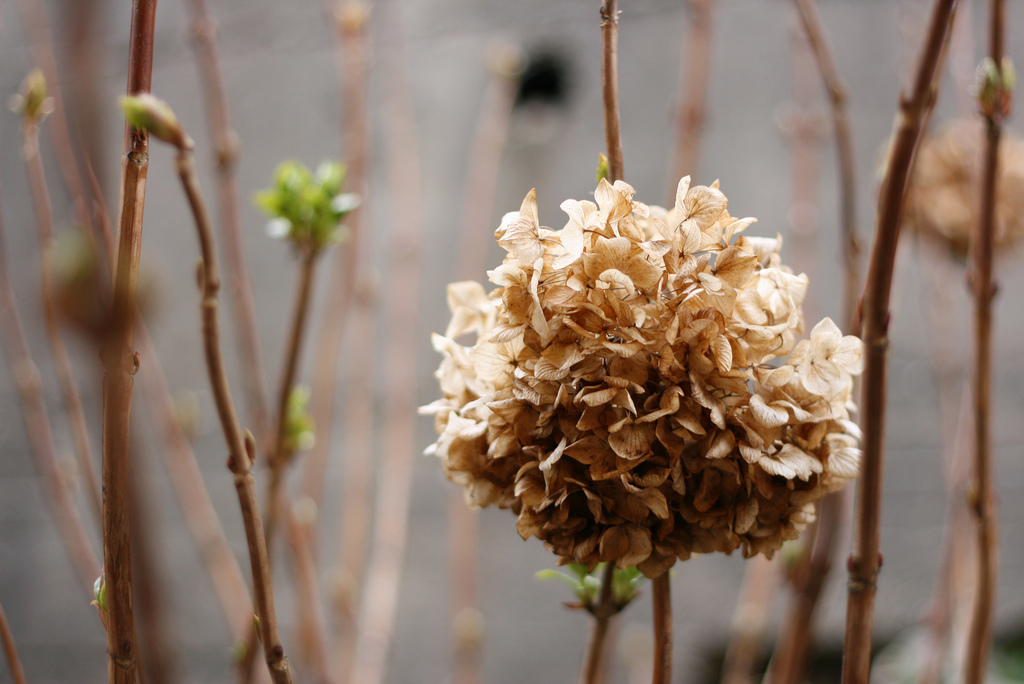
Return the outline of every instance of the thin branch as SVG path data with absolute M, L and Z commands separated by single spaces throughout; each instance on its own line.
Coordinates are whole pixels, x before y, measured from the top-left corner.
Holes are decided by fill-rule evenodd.
M 140 322 L 137 333 L 140 352 L 149 361 L 142 371 L 143 396 L 149 411 L 163 436 L 163 447 L 160 452 L 194 543 L 210 577 L 219 603 L 233 639 L 237 640 L 245 638 L 252 623 L 253 608 L 245 577 L 225 535 L 200 471 L 195 453 L 176 418 L 174 406 L 156 349 L 146 326 Z
M 402 567 L 407 538 L 409 509 L 416 445 L 416 356 L 417 296 L 420 270 L 419 251 L 422 223 L 420 193 L 418 131 L 411 89 L 400 67 L 400 56 L 404 54 L 401 29 L 395 3 L 385 5 L 392 16 L 384 24 L 391 32 L 391 76 L 384 110 L 390 113 L 385 123 L 393 212 L 403 220 L 392 222 L 396 229 L 390 239 L 391 271 L 385 306 L 388 335 L 382 352 L 386 361 L 383 384 L 387 407 L 380 468 L 383 474 L 377 494 L 375 529 L 360 617 L 358 639 L 351 680 L 357 684 L 382 684 L 384 678 L 397 609 Z
M 792 684 L 804 681 L 807 666 L 814 642 L 814 618 L 823 588 L 831 570 L 832 562 L 847 501 L 844 490 L 824 497 L 819 506 L 814 535 L 809 538 L 807 550 L 800 557 L 792 579 L 794 589 L 791 604 L 780 628 L 776 648 L 773 654 L 765 684 Z
M 602 91 L 604 114 L 605 133 L 608 161 L 608 181 L 613 182 L 624 178 L 618 90 L 617 52 L 618 36 L 618 19 L 617 0 L 603 0 L 600 12 L 601 18 L 602 50 Z
M 252 623 L 253 609 L 245 578 L 227 540 L 199 468 L 196 455 L 181 427 L 158 353 L 144 321 L 138 316 L 137 331 L 140 355 L 149 361 L 141 371 L 144 398 L 150 415 L 163 435 L 164 448 L 160 451 L 193 540 L 204 562 L 231 633 L 236 641 L 244 637 Z M 106 257 L 111 262 L 114 258 L 114 240 L 100 189 L 93 178 L 92 187 L 100 236 L 106 247 Z
M 778 562 L 759 555 L 746 561 L 743 581 L 733 615 L 732 634 L 725 652 L 721 684 L 748 684 L 754 681 L 765 642 L 765 631 L 769 611 L 782 575 Z
M 170 684 L 180 679 L 168 634 L 167 598 L 162 590 L 165 569 L 161 567 L 159 549 L 162 545 L 159 529 L 154 526 L 151 511 L 153 503 L 150 498 L 141 459 L 137 458 L 132 472 L 131 505 L 132 546 L 137 620 L 139 648 L 141 659 L 139 678 L 144 684 Z M 132 452 L 139 455 L 138 440 L 136 436 L 132 441 L 137 444 Z
M 0 325 L 10 372 L 19 395 L 19 403 L 36 467 L 45 484 L 44 488 L 59 531 L 83 589 L 88 595 L 92 594 L 94 581 L 102 571 L 74 502 L 59 464 L 45 405 L 39 373 L 31 358 L 30 350 L 18 310 L 8 270 L 8 255 L 2 215 L 0 211 Z
M 207 110 L 207 119 L 214 145 L 220 232 L 225 245 L 226 269 L 231 289 L 235 328 L 241 356 L 243 388 L 255 432 L 269 442 L 270 429 L 269 392 L 255 320 L 255 308 L 250 275 L 245 257 L 240 217 L 236 169 L 240 142 L 230 123 L 227 99 L 216 42 L 216 25 L 209 13 L 206 0 L 189 0 L 188 7 L 197 62 Z
M 973 490 L 969 502 L 976 521 L 978 550 L 977 593 L 971 622 L 965 684 L 979 684 L 984 681 L 991 647 L 993 611 L 997 584 L 997 562 L 998 540 L 991 449 L 991 410 L 992 304 L 997 288 L 993 280 L 993 256 L 999 171 L 998 156 L 1003 117 L 1009 112 L 1011 94 L 1004 69 L 1004 3 L 1000 0 L 990 0 L 989 55 L 994 73 L 985 72 L 979 99 L 985 126 L 985 146 L 982 166 L 978 225 L 971 244 L 972 262 L 970 280 L 975 301 L 974 332 L 975 347 L 972 374 L 974 413 L 974 457 Z
M 695 177 L 700 157 L 700 147 L 705 119 L 708 78 L 710 68 L 712 0 L 689 0 L 690 22 L 688 37 L 684 44 L 685 77 L 680 86 L 680 98 L 677 116 L 677 142 L 673 162 L 673 169 L 668 194 L 670 207 L 674 201 L 678 180 L 687 175 Z
M 653 619 L 654 635 L 654 655 L 652 684 L 670 684 L 671 678 L 673 641 L 672 632 L 670 573 L 666 572 L 652 580 Z
M 294 566 L 299 648 L 309 669 L 308 676 L 312 681 L 322 683 L 331 681 L 327 652 L 327 623 L 316 564 L 311 544 L 312 538 L 312 526 L 315 521 L 315 507 L 304 506 L 302 515 L 291 500 L 287 488 L 282 491 L 285 496 L 283 501 L 287 526 L 287 538 L 292 551 L 291 558 Z
M 355 321 L 350 319 L 357 279 L 361 271 L 363 210 L 357 208 L 346 220 L 350 238 L 338 251 L 332 269 L 332 279 L 326 309 L 331 314 L 324 317 L 315 343 L 314 364 L 317 371 L 312 381 L 311 412 L 316 428 L 316 441 L 305 460 L 301 491 L 316 503 L 321 500 L 333 434 L 339 360 L 346 326 L 355 328 Z M 369 154 L 368 81 L 368 27 L 370 16 L 369 4 L 350 0 L 340 0 L 334 15 L 343 107 L 342 115 L 347 187 L 361 196 L 362 204 L 366 205 L 367 165 Z M 348 430 L 363 430 L 359 423 L 348 422 Z
M 26 684 L 26 680 L 14 639 L 8 622 L 2 606 L 0 604 L 0 640 L 2 640 L 5 655 L 12 678 L 13 684 Z
M 75 203 L 76 217 L 83 227 L 91 226 L 86 196 L 76 161 L 65 110 L 50 28 L 46 13 L 46 4 L 32 0 L 17 0 L 15 4 L 26 32 L 29 37 L 33 61 L 43 72 L 50 89 L 50 94 L 53 99 L 53 109 L 50 128 L 59 167 L 65 183 Z M 92 231 L 85 231 L 90 238 L 94 238 Z
M 503 45 L 493 49 L 487 58 L 489 76 L 471 150 L 466 185 L 462 226 L 460 231 L 456 271 L 458 279 L 475 279 L 485 272 L 487 248 L 501 159 L 505 146 L 508 127 L 520 79 L 522 61 L 517 48 Z M 448 515 L 451 583 L 451 614 L 455 632 L 453 684 L 475 684 L 480 681 L 481 641 L 481 616 L 478 606 L 478 568 L 479 538 L 478 511 L 466 504 L 462 491 L 453 487 L 449 493 Z
M 843 320 L 853 320 L 857 307 L 857 296 L 860 291 L 860 242 L 857 236 L 857 166 L 853 156 L 853 138 L 846 106 L 846 87 L 839 75 L 821 20 L 815 0 L 796 0 L 802 22 L 815 55 L 833 115 L 833 132 L 836 136 L 836 156 L 839 161 L 840 201 L 841 212 L 840 233 L 843 245 L 844 282 L 843 287 Z
M 266 458 L 270 468 L 270 478 L 267 497 L 267 512 L 265 522 L 265 532 L 268 548 L 272 550 L 281 506 L 280 494 L 285 472 L 294 455 L 288 444 L 288 411 L 289 401 L 297 380 L 305 329 L 313 296 L 313 286 L 319 250 L 308 248 L 303 251 L 297 290 L 285 353 L 281 382 L 279 388 L 275 419 L 275 434 Z
M 252 471 L 256 445 L 251 437 L 245 438 L 238 420 L 225 371 L 220 342 L 217 293 L 220 286 L 214 240 L 208 217 L 195 175 L 194 160 L 190 149 L 180 149 L 176 161 L 176 166 L 196 224 L 202 255 L 200 277 L 202 293 L 201 305 L 204 351 L 218 414 L 230 454 L 228 466 L 233 474 L 242 514 L 249 550 L 259 631 L 269 673 L 275 684 L 291 683 L 292 679 L 286 656 L 279 635 L 274 604 L 269 558 Z
M 142 234 L 149 147 L 148 133 L 126 127 L 125 154 L 122 161 L 122 177 L 118 245 L 114 274 L 111 325 L 103 350 L 103 456 L 102 460 L 104 571 L 107 599 L 108 674 L 111 684 L 132 684 L 136 679 L 136 654 L 132 591 L 130 532 L 130 416 L 134 375 L 140 361 L 134 346 L 137 277 Z M 156 8 L 156 0 L 133 0 L 130 38 L 127 93 L 131 95 L 150 92 Z
M 604 671 L 606 638 L 611 618 L 619 612 L 620 608 L 613 599 L 612 591 L 615 568 L 614 562 L 608 562 L 605 566 L 601 580 L 601 591 L 597 601 L 590 610 L 593 618 L 579 679 L 579 684 L 599 684 L 602 680 L 602 675 Z
M 39 122 L 31 117 L 23 117 L 24 146 L 23 153 L 28 172 L 30 189 L 36 213 L 40 250 L 41 289 L 47 336 L 68 415 L 79 468 L 83 475 L 86 494 L 98 525 L 102 518 L 101 496 L 80 392 L 72 370 L 70 359 L 59 330 L 53 292 L 53 217 L 46 179 L 39 151 Z
M 922 272 L 925 277 L 923 290 L 929 297 L 927 304 L 931 360 L 938 388 L 945 470 L 946 503 L 941 562 L 932 597 L 923 620 L 926 634 L 915 684 L 938 684 L 944 671 L 961 672 L 966 653 L 965 606 L 973 605 L 975 584 L 972 576 L 976 550 L 971 528 L 973 524 L 967 498 L 971 456 L 969 439 L 971 417 L 970 384 L 960 384 L 963 373 L 961 354 L 955 345 L 957 321 L 949 316 L 954 286 L 963 280 L 959 265 L 951 259 L 947 244 L 929 236 L 918 234 L 918 243 Z M 958 21 L 953 34 L 962 31 L 962 24 Z M 961 21 L 968 15 L 961 11 Z
M 373 479 L 373 443 L 375 422 L 372 397 L 374 393 L 374 359 L 377 353 L 374 345 L 357 343 L 361 339 L 375 339 L 374 297 L 368 284 L 364 285 L 356 295 L 349 317 L 351 348 L 349 355 L 349 371 L 345 381 L 346 399 L 345 433 L 344 438 L 345 468 L 340 517 L 338 560 L 334 583 L 334 601 L 336 617 L 335 662 L 339 670 L 339 682 L 348 682 L 355 657 L 362 588 L 364 584 L 373 511 L 372 483 Z
M 831 105 L 839 171 L 841 206 L 841 233 L 844 270 L 843 303 L 843 321 L 852 321 L 855 316 L 859 286 L 859 258 L 860 248 L 856 222 L 856 171 L 851 130 L 846 105 L 846 89 L 839 76 L 815 0 L 795 0 L 809 41 L 816 57 L 818 64 Z
M 904 192 L 925 120 L 936 99 L 941 60 L 954 15 L 957 0 L 937 0 L 928 27 L 917 72 L 909 96 L 901 97 L 897 125 L 879 198 L 877 228 L 862 305 L 863 333 L 866 360 L 863 384 L 863 461 L 857 492 L 854 549 L 849 562 L 848 601 L 842 679 L 845 684 L 867 684 L 870 670 L 871 639 L 876 581 L 880 565 L 879 540 L 888 342 L 889 304 Z

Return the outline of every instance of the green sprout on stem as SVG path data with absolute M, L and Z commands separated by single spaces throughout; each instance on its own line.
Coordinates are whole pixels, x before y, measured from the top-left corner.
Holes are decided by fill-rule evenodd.
M 330 244 L 342 242 L 347 236 L 341 224 L 344 217 L 359 206 L 359 197 L 352 193 L 343 193 L 345 178 L 345 165 L 335 162 L 323 162 L 314 173 L 300 162 L 288 161 L 281 164 L 275 173 L 272 187 L 256 194 L 255 205 L 271 218 L 267 232 L 273 237 L 287 239 L 301 249 L 317 253 Z
M 311 449 L 315 441 L 315 422 L 308 410 L 308 406 L 311 394 L 308 387 L 300 385 L 293 388 L 289 394 L 287 406 L 285 432 L 286 448 L 288 452 L 303 451 Z
M 582 608 L 592 612 L 601 592 L 603 571 L 607 563 L 598 563 L 591 571 L 584 565 L 572 563 L 567 566 L 571 574 L 549 569 L 538 571 L 535 576 L 539 579 L 556 579 L 572 587 L 578 602 L 567 602 L 566 605 L 571 608 Z M 634 565 L 623 569 L 616 568 L 612 574 L 611 600 L 617 612 L 626 607 L 637 595 L 639 586 L 645 577 Z

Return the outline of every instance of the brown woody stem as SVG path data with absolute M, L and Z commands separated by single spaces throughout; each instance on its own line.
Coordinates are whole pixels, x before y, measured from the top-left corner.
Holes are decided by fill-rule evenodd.
M 672 631 L 670 573 L 667 571 L 652 580 L 653 619 L 654 637 L 654 656 L 652 684 L 670 684 L 671 678 L 673 643 Z
M 993 279 L 993 253 L 996 218 L 998 175 L 998 155 L 1003 116 L 1009 111 L 1010 92 L 1003 80 L 1004 4 L 1001 0 L 990 0 L 989 55 L 1000 78 L 990 102 L 984 101 L 984 89 L 980 97 L 985 127 L 985 141 L 980 191 L 979 220 L 971 245 L 973 265 L 970 276 L 975 302 L 974 331 L 975 344 L 972 377 L 974 409 L 974 481 L 969 503 L 975 518 L 978 548 L 977 595 L 971 620 L 965 678 L 966 684 L 980 684 L 985 678 L 992 637 L 992 621 L 997 581 L 997 529 L 991 455 L 991 411 L 992 302 L 997 291 Z
M 611 618 L 618 612 L 619 608 L 613 599 L 612 589 L 615 567 L 614 562 L 608 562 L 605 566 L 601 580 L 601 590 L 598 600 L 590 609 L 593 619 L 591 630 L 588 640 L 579 679 L 579 684 L 597 684 L 602 681 L 602 673 L 604 669 L 605 653 L 605 644 Z
M 237 417 L 222 357 L 219 331 L 217 294 L 220 286 L 213 235 L 205 205 L 195 175 L 194 160 L 190 150 L 184 149 L 177 155 L 176 166 L 196 224 L 202 256 L 199 275 L 202 294 L 201 311 L 205 358 L 219 417 L 229 452 L 228 466 L 233 474 L 247 538 L 253 581 L 255 604 L 266 663 L 272 680 L 277 684 L 291 683 L 292 679 L 278 630 L 268 554 L 252 470 L 256 450 L 253 442 L 245 439 Z
M 132 590 L 129 512 L 130 500 L 130 415 L 134 374 L 140 361 L 134 347 L 136 294 L 149 154 L 149 140 L 147 132 L 126 128 L 126 153 L 122 161 L 122 177 L 118 243 L 114 271 L 111 325 L 103 350 L 103 457 L 102 461 L 104 572 L 107 591 L 107 617 L 108 671 L 111 684 L 132 684 L 136 679 L 136 653 Z M 156 0 L 133 0 L 127 90 L 128 95 L 149 93 L 151 84 Z
M 879 539 L 888 345 L 889 303 L 904 193 L 925 119 L 935 102 L 941 58 L 954 15 L 957 0 L 936 0 L 912 88 L 908 96 L 901 97 L 897 123 L 879 199 L 876 234 L 862 303 L 866 362 L 863 380 L 863 458 L 857 492 L 853 554 L 849 561 L 848 598 L 842 681 L 846 684 L 867 684 L 869 678 L 874 601 L 877 577 L 880 565 Z
M 136 322 L 140 354 L 149 361 L 142 371 L 143 393 L 150 415 L 164 438 L 164 447 L 160 451 L 194 542 L 204 561 L 233 637 L 237 640 L 243 637 L 251 624 L 252 604 L 240 566 L 228 543 L 199 468 L 195 453 L 182 429 L 157 351 L 145 323 L 140 316 Z M 99 234 L 106 249 L 107 260 L 114 261 L 113 236 L 99 187 L 93 182 L 93 190 Z
M 601 18 L 602 50 L 602 91 L 604 111 L 605 133 L 608 162 L 608 181 L 613 182 L 624 177 L 618 90 L 617 54 L 618 34 L 618 17 L 617 0 L 603 0 L 600 12 Z
M 288 444 L 288 412 L 289 400 L 297 379 L 303 339 L 312 298 L 312 290 L 319 251 L 306 248 L 303 253 L 292 321 L 287 342 L 281 382 L 278 395 L 274 442 L 268 456 L 268 462 L 271 474 L 267 498 L 267 513 L 265 525 L 268 548 L 272 547 L 280 512 L 280 491 L 286 469 L 294 455 Z

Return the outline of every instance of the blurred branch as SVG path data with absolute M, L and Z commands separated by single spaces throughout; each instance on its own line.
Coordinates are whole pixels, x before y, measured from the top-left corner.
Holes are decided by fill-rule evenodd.
M 769 610 L 781 575 L 778 561 L 758 555 L 746 561 L 743 581 L 733 616 L 731 637 L 726 649 L 723 663 L 722 684 L 750 684 L 754 682 L 765 639 L 765 629 Z
M 189 0 L 188 6 L 197 61 L 207 109 L 207 120 L 214 145 L 220 230 L 225 246 L 227 273 L 230 280 L 236 331 L 240 351 L 244 392 L 255 431 L 262 439 L 269 440 L 270 431 L 269 392 L 255 320 L 255 308 L 250 275 L 245 257 L 240 217 L 236 169 L 239 150 L 239 140 L 231 126 L 226 95 L 216 41 L 216 25 L 209 13 L 206 0 Z
M 314 365 L 316 372 L 312 380 L 311 412 L 317 429 L 316 441 L 305 460 L 301 491 L 319 505 L 334 433 L 333 429 L 339 362 L 346 325 L 355 330 L 355 322 L 350 315 L 362 248 L 363 207 L 354 211 L 347 219 L 349 234 L 346 244 L 336 251 L 326 309 L 331 314 L 324 317 L 315 342 Z M 346 184 L 350 191 L 360 194 L 365 208 L 369 146 L 368 101 L 368 28 L 370 17 L 369 5 L 359 0 L 340 0 L 334 14 L 343 108 L 342 119 L 345 156 L 347 160 Z M 349 431 L 369 429 L 351 421 L 348 425 Z M 355 454 L 349 452 L 348 459 L 356 458 Z
M 456 275 L 458 280 L 478 278 L 486 269 L 486 254 L 501 160 L 522 68 L 522 59 L 517 47 L 506 45 L 492 46 L 487 56 L 488 81 L 478 119 L 470 155 L 466 184 L 462 225 L 459 236 Z M 478 608 L 478 512 L 467 505 L 460 490 L 452 488 L 449 493 L 448 515 L 450 558 L 451 616 L 455 638 L 453 680 L 455 684 L 474 684 L 480 681 L 480 674 L 482 617 Z
M 843 684 L 867 684 L 869 679 L 873 614 L 877 575 L 880 566 L 879 543 L 888 343 L 889 304 L 904 192 L 924 123 L 935 101 L 940 64 L 956 8 L 956 0 L 937 0 L 926 33 L 919 64 L 910 94 L 901 97 L 897 123 L 879 198 L 876 234 L 862 303 L 863 333 L 866 360 L 863 383 L 863 458 L 857 492 L 854 551 L 849 561 L 848 601 L 843 666 Z
M 8 270 L 8 254 L 2 215 L 0 211 L 0 325 L 10 372 L 19 395 L 19 402 L 31 450 L 37 469 L 45 484 L 45 491 L 63 541 L 86 595 L 92 595 L 94 582 L 102 571 L 72 498 L 58 460 L 44 400 L 39 373 L 31 358 L 30 350 L 18 310 Z
M 59 331 L 53 291 L 53 216 L 47 183 L 39 151 L 39 127 L 42 117 L 26 111 L 22 114 L 23 146 L 23 155 L 28 173 L 30 190 L 36 213 L 40 252 L 41 291 L 46 332 L 69 419 L 79 468 L 83 475 L 86 495 L 98 525 L 102 519 L 100 489 L 96 477 L 95 466 L 80 392 L 72 370 L 70 358 Z M 26 81 L 26 85 L 34 78 L 31 74 Z M 41 84 L 44 91 L 47 85 Z
M 989 0 L 989 56 L 981 68 L 978 98 L 985 129 L 985 141 L 982 166 L 978 226 L 971 242 L 972 267 L 969 278 L 975 303 L 972 379 L 974 410 L 974 471 L 969 503 L 976 521 L 978 550 L 977 593 L 971 623 L 965 677 L 966 684 L 980 684 L 984 682 L 991 645 L 993 612 L 997 582 L 998 535 L 992 468 L 991 439 L 992 305 L 997 287 L 993 280 L 993 257 L 999 172 L 998 157 L 1003 118 L 1009 113 L 1013 84 L 1012 66 L 1004 60 L 1004 3 L 1000 0 Z
M 854 158 L 852 137 L 846 104 L 846 89 L 838 74 L 824 28 L 814 0 L 795 0 L 807 36 L 815 55 L 831 105 L 840 181 L 841 211 L 840 229 L 844 269 L 843 304 L 843 321 L 852 322 L 856 316 L 857 300 L 859 290 L 859 258 L 860 248 L 856 223 L 856 167 Z
M 685 42 L 685 77 L 680 86 L 680 97 L 677 106 L 677 139 L 668 194 L 670 207 L 674 202 L 676 189 L 679 179 L 687 175 L 696 177 L 700 154 L 700 147 L 705 119 L 708 78 L 710 69 L 712 0 L 689 0 L 690 18 L 689 36 Z
M 75 157 L 60 86 L 61 80 L 58 73 L 49 23 L 46 14 L 46 4 L 37 0 L 16 0 L 15 4 L 29 41 L 34 63 L 43 73 L 50 88 L 50 94 L 53 99 L 53 111 L 51 115 L 51 133 L 58 162 L 65 183 L 75 204 L 76 216 L 82 227 L 92 226 L 86 201 L 86 195 Z M 91 240 L 96 236 L 88 229 L 86 233 Z
M 14 639 L 8 622 L 2 606 L 0 604 L 0 640 L 2 640 L 5 655 L 11 675 L 13 684 L 26 684 L 24 673 Z
M 384 104 L 391 202 L 394 218 L 389 253 L 390 270 L 385 307 L 388 334 L 383 346 L 384 367 L 385 423 L 375 515 L 376 521 L 360 615 L 358 638 L 351 680 L 357 684 L 382 684 L 384 677 L 397 609 L 403 559 L 407 540 L 408 518 L 416 444 L 417 397 L 417 319 L 420 265 L 420 235 L 422 226 L 419 167 L 420 162 L 418 130 L 411 88 L 400 66 L 405 53 L 397 3 L 386 3 L 389 18 L 381 23 L 391 34 L 390 77 Z M 364 396 L 361 401 L 371 401 L 371 396 Z

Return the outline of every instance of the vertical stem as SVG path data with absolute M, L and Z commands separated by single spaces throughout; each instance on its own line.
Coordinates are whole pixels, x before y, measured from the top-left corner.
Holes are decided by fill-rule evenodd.
M 13 684 L 26 684 L 26 680 L 14 639 L 8 622 L 2 606 L 0 604 L 0 641 L 2 641 L 5 655 L 12 678 Z
M 672 631 L 670 573 L 667 571 L 652 580 L 654 643 L 654 663 L 652 684 L 670 684 L 671 680 L 672 658 Z
M 1010 95 L 1003 78 L 1003 49 L 1004 3 L 1000 0 L 990 0 L 989 55 L 999 76 L 998 84 L 985 84 L 984 88 L 994 85 L 995 91 L 986 102 L 984 89 L 980 97 L 985 126 L 985 144 L 982 168 L 978 225 L 971 244 L 973 266 L 970 276 L 975 302 L 974 332 L 975 344 L 972 377 L 974 412 L 974 480 L 970 503 L 976 522 L 978 546 L 977 595 L 971 620 L 965 680 L 966 684 L 979 684 L 984 681 L 992 639 L 992 617 L 997 579 L 997 530 L 991 456 L 990 404 L 991 400 L 992 306 L 996 291 L 992 270 L 998 178 L 998 155 L 1003 116 L 1008 112 Z
M 83 475 L 87 497 L 98 524 L 102 517 L 101 497 L 80 392 L 71 367 L 71 362 L 59 331 L 54 301 L 52 256 L 53 246 L 53 215 L 44 171 L 39 153 L 39 122 L 25 120 L 24 125 L 24 158 L 28 170 L 30 189 L 36 211 L 39 239 L 42 283 L 41 287 L 47 335 L 54 359 L 57 375 L 68 413 L 79 468 Z
M 144 399 L 151 417 L 164 437 L 161 453 L 177 497 L 194 542 L 204 562 L 234 640 L 243 638 L 252 622 L 253 609 L 245 578 L 227 540 L 199 468 L 195 453 L 181 427 L 158 353 L 145 323 L 140 317 L 137 321 L 138 343 L 143 357 L 150 361 L 142 371 Z M 92 188 L 97 209 L 97 223 L 102 241 L 106 247 L 106 258 L 112 262 L 114 258 L 114 240 L 100 189 L 93 178 Z
M 754 681 L 764 645 L 767 620 L 782 574 L 779 561 L 759 555 L 746 561 L 743 580 L 733 617 L 732 634 L 726 649 L 722 669 L 721 684 L 748 684 Z
M 602 90 L 604 113 L 605 133 L 608 161 L 608 181 L 613 182 L 624 178 L 619 106 L 617 64 L 618 22 L 617 0 L 603 0 L 600 12 L 601 18 L 602 50 Z
M 852 136 L 846 104 L 846 89 L 837 71 L 815 0 L 795 0 L 809 41 L 814 52 L 831 105 L 839 171 L 841 206 L 841 230 L 844 271 L 843 302 L 843 321 L 852 321 L 855 315 L 859 288 L 859 256 L 860 250 L 856 222 L 856 172 Z
M 614 562 L 608 562 L 605 566 L 601 580 L 601 590 L 597 603 L 591 608 L 593 619 L 584 657 L 583 664 L 579 679 L 579 684 L 599 684 L 602 680 L 605 658 L 605 644 L 611 618 L 619 611 L 613 600 L 612 593 L 615 566 Z
M 956 0 L 936 0 L 910 95 L 901 97 L 896 129 L 879 198 L 876 238 L 871 257 L 867 282 L 862 300 L 866 359 L 863 383 L 863 452 L 862 471 L 857 488 L 853 553 L 849 561 L 848 598 L 842 681 L 846 684 L 867 684 L 869 678 L 874 601 L 877 577 L 880 565 L 879 545 L 888 341 L 889 304 L 904 192 L 924 122 L 935 101 L 940 63 L 956 7 Z
M 177 159 L 177 170 L 195 220 L 202 254 L 200 280 L 202 292 L 201 311 L 205 358 L 219 417 L 229 451 L 228 465 L 233 475 L 246 533 L 253 579 L 254 597 L 259 629 L 266 662 L 272 681 L 276 684 L 290 684 L 292 680 L 286 656 L 279 635 L 274 604 L 269 558 L 252 471 L 256 448 L 251 436 L 244 438 L 237 416 L 224 365 L 220 342 L 217 295 L 220 285 L 214 240 L 207 213 L 195 176 L 194 163 L 191 151 L 180 150 Z
M 135 304 L 148 164 L 149 141 L 147 132 L 126 128 L 126 154 L 122 162 L 122 179 L 118 245 L 114 275 L 113 309 L 110 329 L 103 354 L 103 456 L 102 460 L 104 567 L 107 601 L 108 674 L 111 684 L 132 684 L 136 679 L 136 656 L 132 590 L 129 512 L 130 462 L 130 415 L 134 373 L 139 361 L 134 349 Z M 150 92 L 156 0 L 133 0 L 127 90 L 129 95 Z
M 700 158 L 700 147 L 705 117 L 707 89 L 711 49 L 711 34 L 712 0 L 690 0 L 689 5 L 691 17 L 688 38 L 685 42 L 685 78 L 681 84 L 677 118 L 677 143 L 668 193 L 669 206 L 673 205 L 678 180 L 687 175 L 695 177 Z
M 386 394 L 380 480 L 375 509 L 376 522 L 359 622 L 359 632 L 351 680 L 356 684 L 383 684 L 397 610 L 402 566 L 407 540 L 409 503 L 416 448 L 416 356 L 417 296 L 420 270 L 419 255 L 422 222 L 420 193 L 418 129 L 411 89 L 401 67 L 404 51 L 398 3 L 386 3 L 391 16 L 383 24 L 389 28 L 392 47 L 391 76 L 384 107 L 390 114 L 386 126 L 394 213 L 403 220 L 392 222 L 396 229 L 390 237 L 391 270 L 385 303 L 388 336 L 383 349 L 385 360 L 383 386 Z
M 231 287 L 235 325 L 243 369 L 242 378 L 253 426 L 257 434 L 268 440 L 270 431 L 269 394 L 255 318 L 255 307 L 250 276 L 245 257 L 240 218 L 236 169 L 239 152 L 238 138 L 231 126 L 226 95 L 216 42 L 216 26 L 209 13 L 206 0 L 189 0 L 188 5 L 197 61 L 207 109 L 207 119 L 215 149 L 216 173 L 220 231 L 224 241 L 227 271 Z
M 167 684 L 178 681 L 177 669 L 167 632 L 167 602 L 162 587 L 162 570 L 160 562 L 160 530 L 154 527 L 150 508 L 152 504 L 140 458 L 136 460 L 131 474 L 132 482 L 130 509 L 133 540 L 132 546 L 139 647 L 141 655 L 140 680 L 146 684 Z M 138 455 L 137 438 L 132 438 L 137 447 L 133 451 Z
M 95 579 L 102 571 L 59 464 L 44 400 L 39 373 L 33 361 L 17 307 L 8 270 L 8 256 L 2 215 L 0 211 L 0 327 L 11 376 L 19 395 L 19 403 L 36 467 L 43 480 L 46 494 L 58 528 L 79 580 L 86 595 L 91 595 Z
M 76 161 L 64 105 L 51 34 L 46 14 L 46 4 L 34 0 L 17 0 L 16 5 L 24 28 L 29 37 L 33 61 L 44 73 L 53 102 L 50 128 L 59 167 L 65 182 L 75 203 L 76 217 L 83 227 L 90 225 L 87 201 Z M 89 2 L 76 2 L 75 6 Z M 85 65 L 76 63 L 77 68 Z
M 510 46 L 501 46 L 488 55 L 490 73 L 479 116 L 470 156 L 456 270 L 457 279 L 475 279 L 486 270 L 486 237 L 491 220 L 501 161 L 521 69 L 521 61 L 516 50 Z M 478 511 L 466 505 L 462 491 L 453 487 L 449 493 L 448 517 L 451 578 L 451 613 L 455 627 L 454 684 L 475 684 L 480 681 L 481 629 L 478 605 L 478 570 L 479 534 Z
M 335 254 L 326 310 L 331 313 L 323 318 L 314 346 L 314 365 L 317 371 L 312 380 L 311 411 L 317 432 L 315 444 L 306 457 L 303 473 L 302 492 L 318 504 L 321 498 L 333 436 L 333 423 L 340 355 L 346 326 L 355 328 L 351 315 L 361 254 L 363 210 L 358 209 L 347 217 L 346 224 L 349 230 L 349 239 Z M 369 136 L 368 113 L 368 39 L 369 5 L 353 0 L 340 0 L 335 13 L 343 109 L 343 131 L 345 155 L 347 159 L 346 186 L 360 195 L 365 206 Z M 349 431 L 364 429 L 356 425 L 349 425 Z
M 297 379 L 303 339 L 311 303 L 315 269 L 319 252 L 313 249 L 308 249 L 303 252 L 298 287 L 294 304 L 292 323 L 286 347 L 281 382 L 278 396 L 274 440 L 268 453 L 268 458 L 271 474 L 267 498 L 267 513 L 265 523 L 265 532 L 268 548 L 272 550 L 274 537 L 280 513 L 280 490 L 287 467 L 293 456 L 287 445 L 287 416 L 289 400 Z

